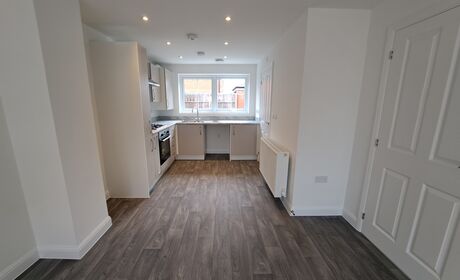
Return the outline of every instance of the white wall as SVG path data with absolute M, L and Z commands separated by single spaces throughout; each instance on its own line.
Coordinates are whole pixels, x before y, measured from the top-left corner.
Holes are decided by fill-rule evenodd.
M 273 141 L 287 150 L 290 154 L 290 161 L 288 191 L 288 197 L 284 202 L 288 208 L 291 208 L 293 181 L 294 177 L 297 146 L 300 102 L 302 93 L 302 88 L 304 65 L 305 45 L 305 41 L 307 22 L 306 12 L 289 28 L 270 53 L 258 66 L 260 70 L 268 63 L 273 63 L 273 78 L 270 131 L 269 136 Z
M 10 138 L 3 110 L 3 105 L 0 97 L 0 179 L 1 177 L 0 193 L 0 279 L 11 279 L 23 271 L 26 266 L 34 262 L 38 259 L 38 255 L 28 212 L 20 180 L 13 149 Z M 22 259 L 26 262 L 24 267 L 22 262 L 17 261 Z
M 89 87 L 78 1 L 36 0 L 21 1 L 7 0 L 0 3 L 0 32 L 2 39 L 0 46 L 0 92 L 3 102 L 4 112 L 16 161 L 18 171 L 40 257 L 71 258 L 81 257 L 110 225 L 110 219 L 107 215 L 97 149 L 97 145 Z
M 172 84 L 174 91 L 174 110 L 157 112 L 158 115 L 163 116 L 182 116 L 186 115 L 193 116 L 193 114 L 179 114 L 179 102 L 178 81 L 177 74 L 219 74 L 223 73 L 228 74 L 249 74 L 250 76 L 249 92 L 250 96 L 249 101 L 249 114 L 238 114 L 237 116 L 255 117 L 255 110 L 257 70 L 257 65 L 223 64 L 169 64 L 164 66 L 171 71 L 174 78 Z M 202 115 L 208 115 L 205 113 L 200 113 Z M 230 116 L 229 114 L 225 114 L 225 116 Z
M 300 117 L 296 168 L 293 203 L 292 207 L 297 215 L 341 215 L 348 178 L 348 172 L 350 164 L 351 151 L 353 144 L 359 96 L 363 73 L 370 18 L 370 10 L 330 9 L 309 8 L 307 18 L 306 49 Z M 328 176 L 328 183 L 315 183 L 315 176 Z
M 105 194 L 97 140 L 92 98 L 90 90 L 79 4 L 77 0 L 68 1 L 50 0 L 38 0 L 35 5 L 38 25 L 50 98 L 58 140 L 62 166 L 70 204 L 77 242 L 79 244 L 98 226 L 109 216 L 105 202 Z
M 372 131 L 375 115 L 377 98 L 381 72 L 383 67 L 383 62 L 386 55 L 385 50 L 386 34 L 389 26 L 431 5 L 439 5 L 455 1 L 449 0 L 386 0 L 373 9 L 368 41 L 364 75 L 360 96 L 356 130 L 353 147 L 347 192 L 344 207 L 344 216 L 355 227 L 360 228 L 360 224 L 361 220 L 356 218 L 360 216 L 360 208 L 366 168 L 371 141 Z
M 33 1 L 23 1 L 10 0 L 1 2 L 0 15 L 1 22 L 0 26 L 2 41 L 0 48 L 1 73 L 0 78 L 0 93 L 3 98 L 4 111 L 7 122 L 19 172 L 35 236 L 38 246 L 64 246 L 70 244 L 75 244 L 75 238 L 67 192 L 63 175 L 47 83 Z
M 89 51 L 89 43 L 92 41 L 113 41 L 113 39 L 99 31 L 88 26 L 83 24 L 83 32 L 85 44 L 85 49 L 89 80 L 90 85 L 92 106 L 94 111 L 95 126 L 98 145 L 99 154 L 99 158 L 103 160 L 103 153 L 99 123 L 96 101 L 95 93 L 94 89 L 92 68 L 91 63 Z M 105 177 L 105 170 L 104 161 L 102 160 L 100 161 L 102 172 L 103 180 L 106 199 L 108 199 L 110 196 Z

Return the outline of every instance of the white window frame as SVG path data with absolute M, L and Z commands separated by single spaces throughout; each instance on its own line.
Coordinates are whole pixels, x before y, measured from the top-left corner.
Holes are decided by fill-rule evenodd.
M 249 113 L 250 103 L 250 74 L 193 74 L 184 73 L 178 74 L 179 98 L 178 96 L 179 104 L 179 113 L 184 114 L 191 114 L 193 109 L 186 109 L 185 106 L 183 90 L 183 80 L 191 78 L 194 79 L 212 79 L 212 104 L 210 109 L 198 109 L 202 112 L 206 114 L 230 114 L 237 115 L 241 114 L 245 115 Z M 244 110 L 239 110 L 217 109 L 217 80 L 220 79 L 226 79 L 224 78 L 234 79 L 236 78 L 245 79 L 245 106 Z

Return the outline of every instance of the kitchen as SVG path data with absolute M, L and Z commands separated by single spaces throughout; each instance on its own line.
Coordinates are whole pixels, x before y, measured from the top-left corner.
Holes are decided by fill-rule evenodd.
M 101 144 L 107 183 L 106 195 L 115 198 L 148 198 L 155 185 L 175 160 L 202 160 L 216 156 L 230 160 L 257 160 L 258 156 L 259 121 L 250 116 L 254 109 L 255 91 L 250 91 L 254 84 L 251 74 L 255 75 L 255 66 L 240 66 L 241 70 L 251 71 L 236 74 L 231 72 L 224 75 L 214 74 L 179 74 L 149 60 L 145 49 L 138 42 L 112 42 L 90 41 L 88 47 L 92 69 L 94 89 L 101 135 Z M 159 116 L 161 112 L 173 112 L 178 104 L 181 117 Z M 227 65 L 221 65 L 219 70 L 226 69 Z M 219 98 L 227 94 L 227 101 Z M 238 66 L 232 66 L 234 71 L 239 71 Z M 134 168 L 126 168 L 127 163 Z M 178 89 L 184 89 L 179 95 Z M 190 101 L 181 103 L 186 98 Z

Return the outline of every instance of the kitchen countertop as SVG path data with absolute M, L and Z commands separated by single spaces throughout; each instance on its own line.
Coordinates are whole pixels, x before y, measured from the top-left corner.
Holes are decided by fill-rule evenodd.
M 170 128 L 172 126 L 177 124 L 183 122 L 179 120 L 171 120 L 169 121 L 155 121 L 154 124 L 162 124 L 163 126 L 157 129 L 152 129 L 152 133 L 157 133 L 166 129 Z
M 182 121 L 179 123 L 177 124 L 194 124 L 213 125 L 222 125 L 241 124 L 259 124 L 259 121 L 251 120 L 204 120 L 198 121 L 188 120 L 186 121 Z
M 153 130 L 152 129 L 152 133 L 157 133 L 174 125 L 186 124 L 188 125 L 192 124 L 201 125 L 222 125 L 243 124 L 258 124 L 261 122 L 254 120 L 203 120 L 199 121 L 189 120 L 165 120 L 161 121 L 157 121 L 153 123 L 158 124 L 162 124 L 163 126 L 157 129 Z

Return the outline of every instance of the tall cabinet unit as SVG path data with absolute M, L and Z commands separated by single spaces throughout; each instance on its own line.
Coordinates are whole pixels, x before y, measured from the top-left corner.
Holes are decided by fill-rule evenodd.
M 149 198 L 149 192 L 158 178 L 159 168 L 155 163 L 158 152 L 158 141 L 151 132 L 150 119 L 151 104 L 150 100 L 148 74 L 148 61 L 145 49 L 135 42 L 90 42 L 90 49 L 96 107 L 99 119 L 106 181 L 111 197 L 124 198 Z

